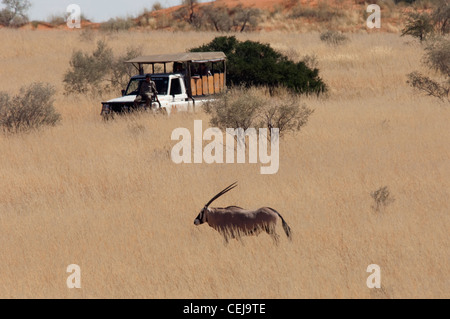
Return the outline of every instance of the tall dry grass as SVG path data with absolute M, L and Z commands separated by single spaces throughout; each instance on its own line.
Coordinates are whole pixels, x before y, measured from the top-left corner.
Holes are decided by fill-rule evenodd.
M 77 32 L 0 30 L 0 88 L 14 94 L 20 86 L 36 81 L 50 82 L 59 91 L 55 105 L 63 117 L 61 125 L 25 135 L 0 135 L 0 298 L 15 298 L 345 298 L 450 297 L 448 276 L 449 244 L 450 135 L 448 106 L 414 93 L 406 83 L 406 73 L 419 68 L 423 49 L 394 34 L 352 35 L 348 45 L 332 49 L 321 42 L 318 34 L 265 33 L 237 35 L 241 38 L 266 42 L 298 59 L 307 54 L 317 54 L 322 77 L 330 86 L 329 98 L 305 98 L 305 103 L 316 110 L 307 125 L 298 135 L 289 135 L 280 142 L 280 171 L 275 175 L 259 175 L 260 164 L 176 165 L 170 159 L 171 131 L 179 126 L 193 130 L 194 119 L 202 119 L 205 129 L 209 118 L 203 113 L 176 114 L 168 118 L 144 114 L 104 122 L 99 118 L 100 101 L 83 97 L 75 98 L 62 96 L 62 78 L 74 49 L 92 51 L 97 38 L 105 37 L 116 52 L 122 52 L 130 45 L 140 44 L 147 54 L 181 51 L 209 41 L 214 37 L 214 33 L 120 33 L 110 36 L 95 33 L 92 40 L 83 40 Z M 218 200 L 215 205 L 238 205 L 248 208 L 271 206 L 281 213 L 293 230 L 293 243 L 289 242 L 278 225 L 282 243 L 277 248 L 265 234 L 225 245 L 220 235 L 206 225 L 195 227 L 192 221 L 210 197 L 237 179 L 239 187 Z M 388 186 L 396 201 L 378 212 L 374 211 L 371 193 L 383 186 Z M 371 290 L 366 287 L 367 266 L 374 263 L 381 267 L 382 290 Z M 73 263 L 81 266 L 81 289 L 68 289 L 66 267 Z

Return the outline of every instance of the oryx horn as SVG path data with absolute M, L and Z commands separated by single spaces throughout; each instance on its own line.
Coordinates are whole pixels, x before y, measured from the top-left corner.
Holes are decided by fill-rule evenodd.
M 206 208 L 215 200 L 226 193 L 231 190 L 237 186 L 237 181 L 227 187 L 212 198 L 205 206 Z

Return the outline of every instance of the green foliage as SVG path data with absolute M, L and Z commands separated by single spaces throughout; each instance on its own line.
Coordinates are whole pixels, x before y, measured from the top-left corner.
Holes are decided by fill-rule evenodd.
M 106 43 L 103 41 L 98 41 L 96 50 L 91 54 L 84 53 L 81 51 L 74 52 L 70 61 L 71 70 L 66 73 L 63 80 L 66 94 L 73 93 L 78 93 L 85 94 L 93 90 L 98 90 L 99 93 L 107 88 L 102 83 L 106 74 L 108 73 L 108 67 L 113 63 L 113 53 L 111 49 L 107 47 Z
M 60 121 L 61 117 L 55 110 L 53 105 L 54 99 L 55 89 L 48 84 L 38 83 L 34 83 L 29 86 L 21 88 L 20 93 L 12 98 L 6 93 L 0 91 L 0 125 L 4 131 L 11 133 L 26 132 L 47 125 L 54 126 Z
M 124 61 L 131 59 L 137 56 L 141 55 L 141 49 L 137 48 L 128 48 L 126 53 L 118 57 L 114 56 L 112 49 L 107 46 L 106 42 L 98 40 L 96 49 L 90 54 L 79 51 L 74 52 L 70 61 L 70 68 L 66 73 L 63 80 L 66 95 L 71 94 L 90 94 L 94 96 L 110 91 L 123 89 L 128 81 L 132 71 L 130 65 L 125 65 Z
M 131 76 L 133 76 L 136 70 L 132 65 L 124 62 L 132 59 L 138 56 L 142 55 L 142 47 L 128 47 L 125 53 L 113 59 L 113 63 L 110 67 L 111 76 L 110 74 L 110 83 L 112 88 L 125 89 L 129 81 Z
M 319 94 L 326 91 L 326 85 L 319 76 L 319 69 L 309 69 L 303 61 L 296 63 L 290 60 L 285 56 L 271 48 L 270 45 L 257 42 L 249 41 L 242 42 L 237 40 L 234 36 L 229 37 L 224 36 L 217 37 L 210 42 L 197 48 L 191 49 L 191 52 L 214 51 L 221 51 L 225 53 L 227 57 L 227 80 L 229 85 L 262 86 L 267 86 L 272 87 L 283 86 L 292 90 L 298 93 L 314 93 Z

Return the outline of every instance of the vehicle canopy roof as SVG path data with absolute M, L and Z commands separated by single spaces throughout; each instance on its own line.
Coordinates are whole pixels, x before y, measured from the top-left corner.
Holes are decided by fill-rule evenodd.
M 226 55 L 222 52 L 188 52 L 186 53 L 166 54 L 162 54 L 146 56 L 142 56 L 126 61 L 126 63 L 147 64 L 159 63 L 182 62 L 202 63 L 209 62 L 217 62 L 226 60 Z

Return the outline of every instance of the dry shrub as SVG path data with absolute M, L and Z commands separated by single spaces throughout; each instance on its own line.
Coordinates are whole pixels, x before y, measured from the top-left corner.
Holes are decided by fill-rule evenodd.
M 345 44 L 349 42 L 349 38 L 345 35 L 337 31 L 332 30 L 328 30 L 320 34 L 320 40 L 324 42 L 329 45 L 336 46 Z
M 278 128 L 281 137 L 288 132 L 298 132 L 303 126 L 307 124 L 309 117 L 314 111 L 301 103 L 299 96 L 284 88 L 270 88 L 266 87 L 258 88 L 248 88 L 241 86 L 232 88 L 227 92 L 222 94 L 218 99 L 208 103 L 204 107 L 205 112 L 212 115 L 210 124 L 224 130 L 227 128 L 242 128 L 245 130 L 249 128 Z
M 384 186 L 371 193 L 371 197 L 372 197 L 374 201 L 374 205 L 371 207 L 373 208 L 375 212 L 380 212 L 381 209 L 386 207 L 390 204 L 394 202 L 395 200 L 391 194 L 387 186 Z
M 309 68 L 312 69 L 318 69 L 319 63 L 317 55 L 314 52 L 313 54 L 304 56 L 301 61 Z
M 425 64 L 426 64 L 434 70 L 438 72 L 445 77 L 450 78 L 450 37 L 444 37 L 434 41 L 433 41 L 425 48 L 426 52 L 424 59 Z
M 126 31 L 135 26 L 136 26 L 136 24 L 132 18 L 115 18 L 113 19 L 109 19 L 108 21 L 101 24 L 100 29 L 102 31 L 109 32 L 113 32 Z
M 408 79 L 407 83 L 409 84 L 414 88 L 424 92 L 428 95 L 436 97 L 442 100 L 449 97 L 449 87 L 445 87 L 445 86 L 430 78 L 421 74 L 420 72 L 414 71 L 407 75 Z
M 424 75 L 417 71 L 412 72 L 407 75 L 408 79 L 407 83 L 411 85 L 414 88 L 424 92 L 428 95 L 436 97 L 442 100 L 449 100 L 450 84 L 450 38 L 441 38 L 433 41 L 425 48 L 426 53 L 423 59 L 424 64 L 425 64 L 445 79 L 441 84 L 436 80 Z
M 294 19 L 303 18 L 314 19 L 320 22 L 328 22 L 335 18 L 342 17 L 343 13 L 336 9 L 331 7 L 325 2 L 319 2 L 317 7 L 313 7 L 305 6 L 301 4 L 298 4 L 290 10 L 289 18 Z
M 55 110 L 53 105 L 54 99 L 55 89 L 48 84 L 38 83 L 34 83 L 29 86 L 21 88 L 19 94 L 11 99 L 8 93 L 0 92 L 0 125 L 4 131 L 11 133 L 25 132 L 48 125 L 53 126 L 59 122 L 61 117 Z
M 212 116 L 210 122 L 211 125 L 224 130 L 227 128 L 242 128 L 245 130 L 255 125 L 259 110 L 264 103 L 264 96 L 260 95 L 259 90 L 242 87 L 233 87 L 227 92 L 220 95 L 218 99 L 209 102 L 204 105 L 204 111 Z

